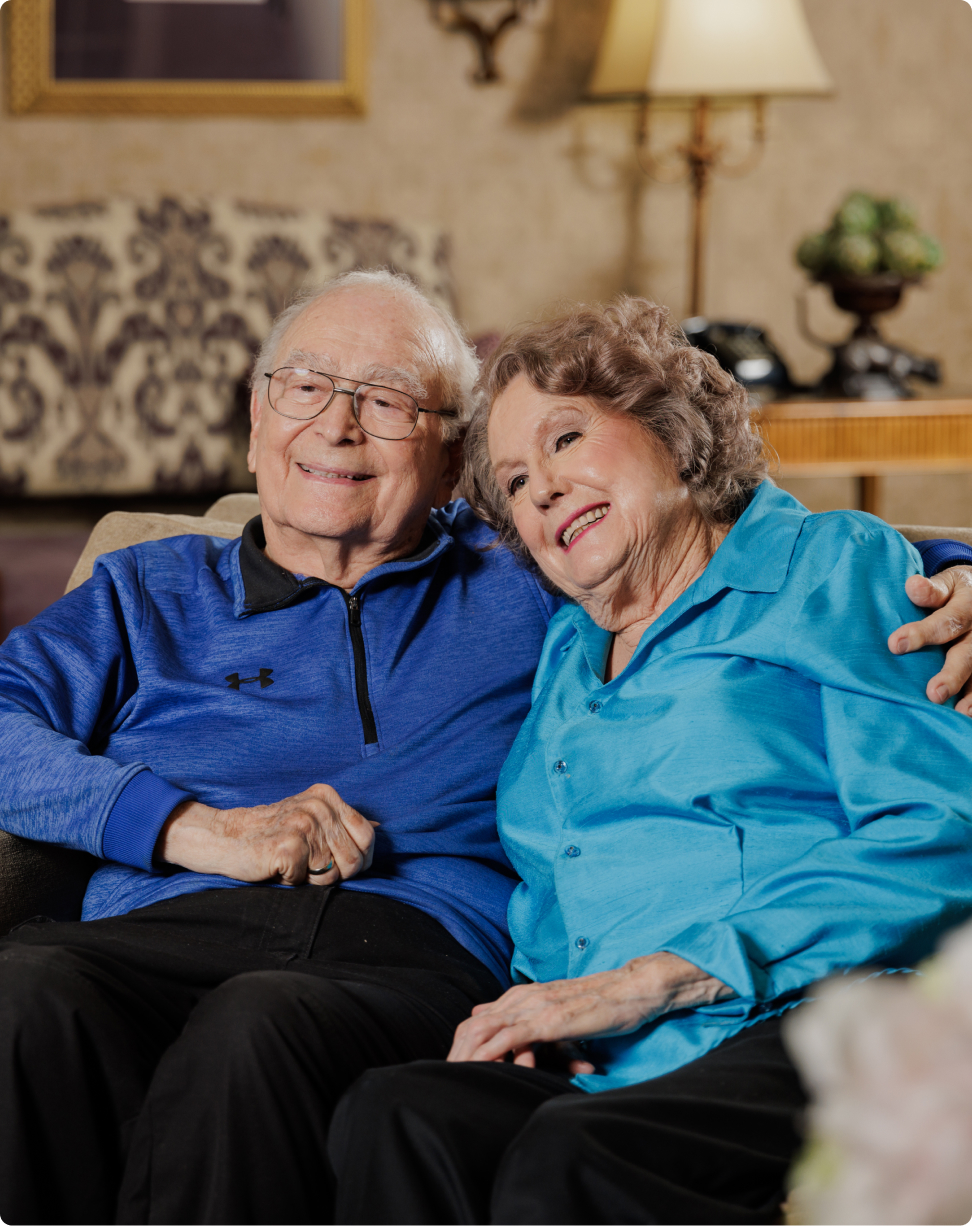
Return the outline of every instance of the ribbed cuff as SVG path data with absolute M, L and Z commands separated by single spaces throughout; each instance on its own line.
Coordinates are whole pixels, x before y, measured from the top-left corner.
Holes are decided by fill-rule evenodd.
M 921 555 L 926 576 L 931 577 L 953 565 L 972 565 L 972 548 L 960 542 L 946 539 L 934 539 L 913 543 Z
M 115 801 L 105 827 L 102 844 L 103 855 L 107 859 L 149 871 L 153 871 L 153 853 L 163 825 L 175 807 L 184 801 L 195 799 L 192 795 L 178 788 L 147 770 L 143 770 L 132 778 Z

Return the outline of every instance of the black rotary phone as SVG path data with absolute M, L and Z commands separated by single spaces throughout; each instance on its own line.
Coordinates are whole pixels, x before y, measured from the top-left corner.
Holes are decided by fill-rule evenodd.
M 682 322 L 682 328 L 688 340 L 697 347 L 711 354 L 743 385 L 768 399 L 783 397 L 804 389 L 793 383 L 783 360 L 763 329 L 751 324 L 710 321 L 702 317 L 695 317 Z

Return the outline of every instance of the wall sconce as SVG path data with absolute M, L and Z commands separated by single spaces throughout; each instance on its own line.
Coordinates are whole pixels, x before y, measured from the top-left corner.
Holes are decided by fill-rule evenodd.
M 467 5 L 484 0 L 431 0 L 433 21 L 447 32 L 459 32 L 468 35 L 476 45 L 479 57 L 479 65 L 471 77 L 477 83 L 488 83 L 502 80 L 496 64 L 496 46 L 501 36 L 512 26 L 520 22 L 527 6 L 536 0 L 509 0 L 508 5 L 491 26 L 486 26 L 468 10 Z
M 691 181 L 693 198 L 689 314 L 694 317 L 704 314 L 704 285 L 709 196 L 712 172 L 738 177 L 756 167 L 765 145 L 765 102 L 769 95 L 812 95 L 832 92 L 833 84 L 815 46 L 799 0 L 614 0 L 585 102 L 637 101 L 642 108 L 636 144 L 638 161 L 645 173 L 659 182 Z M 667 99 L 693 107 L 692 133 L 689 141 L 657 156 L 650 148 L 649 113 L 653 99 Z M 724 144 L 711 138 L 711 116 L 714 103 L 721 107 L 752 105 L 754 120 L 749 154 L 733 164 L 726 158 Z

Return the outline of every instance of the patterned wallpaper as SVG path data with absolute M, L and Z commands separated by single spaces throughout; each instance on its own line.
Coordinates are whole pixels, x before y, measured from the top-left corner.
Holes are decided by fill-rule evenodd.
M 214 200 L 205 202 L 164 197 L 152 204 L 113 200 L 43 208 L 0 216 L 0 493 L 30 495 L 217 491 L 251 486 L 245 465 L 249 398 L 244 384 L 252 357 L 273 318 L 302 284 L 315 284 L 352 268 L 385 266 L 405 272 L 443 304 L 454 305 L 447 238 L 435 227 L 322 215 L 308 210 Z

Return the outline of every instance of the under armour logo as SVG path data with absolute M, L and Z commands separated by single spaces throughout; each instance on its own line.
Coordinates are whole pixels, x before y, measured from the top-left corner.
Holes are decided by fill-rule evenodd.
M 229 688 L 239 692 L 241 685 L 258 681 L 262 689 L 274 684 L 271 675 L 274 670 L 271 668 L 260 668 L 258 676 L 240 678 L 239 673 L 233 673 L 224 678 L 229 684 Z

